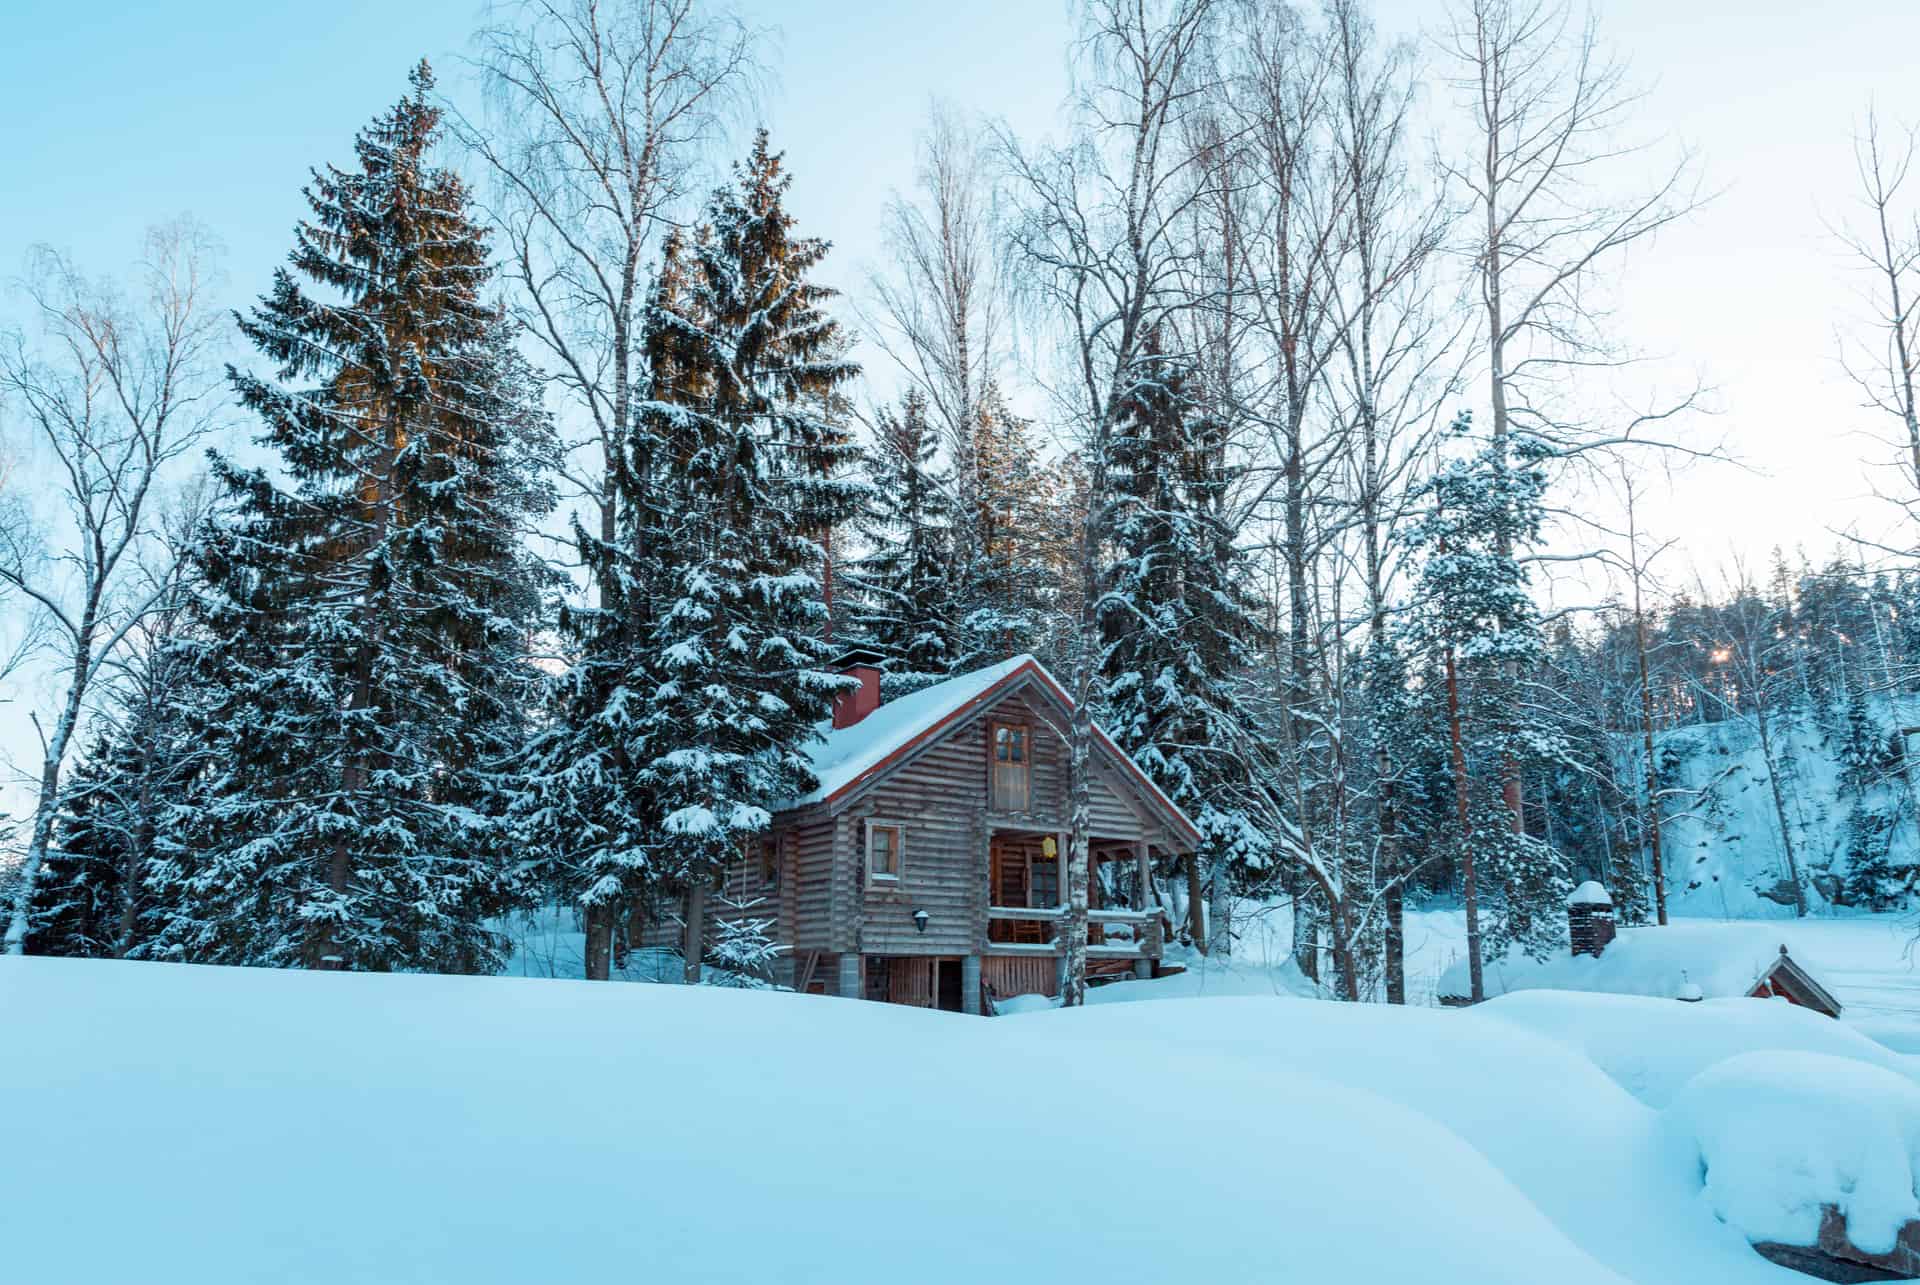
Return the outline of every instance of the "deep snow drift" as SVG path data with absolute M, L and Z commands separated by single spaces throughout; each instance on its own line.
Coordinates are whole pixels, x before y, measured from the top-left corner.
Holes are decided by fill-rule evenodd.
M 1340 1282 L 1785 1282 L 1798 1279 L 1756 1257 L 1704 1198 L 1697 1140 L 1623 1088 L 1577 1045 L 1501 1015 L 1523 995 L 1460 1014 L 1254 997 L 1125 1004 L 993 1020 L 786 994 L 508 979 L 347 976 L 86 961 L 0 960 L 0 1092 L 10 1104 L 0 1167 L 0 1254 L 11 1280 L 56 1282 L 565 1281 L 632 1276 L 658 1281 L 1301 1280 Z M 1784 1027 L 1761 1017 L 1735 1044 L 1778 1048 Z M 1684 1009 L 1712 1025 L 1721 1006 L 1615 1001 Z M 1846 1058 L 1845 1040 L 1815 1050 Z

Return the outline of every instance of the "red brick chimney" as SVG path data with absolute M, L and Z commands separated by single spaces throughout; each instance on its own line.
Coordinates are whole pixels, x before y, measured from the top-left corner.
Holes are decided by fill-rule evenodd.
M 859 686 L 841 693 L 836 699 L 833 712 L 833 727 L 837 730 L 854 726 L 874 711 L 881 704 L 880 693 L 881 670 L 878 666 L 879 656 L 871 652 L 856 650 L 844 654 L 835 664 L 842 674 L 859 680 Z
M 1575 956 L 1584 954 L 1599 957 L 1615 936 L 1616 929 L 1613 904 L 1610 896 L 1599 882 L 1589 880 L 1578 887 L 1570 897 L 1567 906 L 1571 952 Z

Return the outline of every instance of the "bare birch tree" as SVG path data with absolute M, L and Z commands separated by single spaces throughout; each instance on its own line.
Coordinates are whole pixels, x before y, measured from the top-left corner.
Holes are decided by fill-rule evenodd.
M 5 940 L 6 954 L 23 953 L 36 878 L 45 861 L 62 798 L 62 774 L 93 683 L 176 583 L 171 572 L 141 562 L 161 549 L 155 511 L 170 468 L 214 430 L 221 412 L 213 350 L 220 326 L 208 299 L 218 252 L 207 230 L 184 220 L 151 230 L 132 294 L 87 280 L 71 261 L 47 249 L 35 250 L 24 286 L 36 332 L 12 336 L 0 352 L 0 394 L 5 436 L 24 458 L 45 460 L 45 491 L 57 497 L 58 509 L 35 525 L 0 528 L 0 582 L 28 600 L 47 623 L 47 654 L 58 680 L 50 723 L 34 718 L 41 751 L 29 835 Z
M 969 528 L 978 510 L 975 438 L 985 399 L 1001 368 L 1007 336 L 1006 305 L 996 255 L 989 148 L 953 105 L 934 101 L 918 142 L 915 194 L 910 198 L 895 194 L 883 213 L 883 236 L 890 264 L 869 277 L 868 336 L 923 395 L 954 466 L 962 544 L 971 550 L 974 533 Z
M 1647 590 L 1653 562 L 1676 542 L 1670 540 L 1645 549 L 1639 515 L 1639 492 L 1632 470 L 1624 465 L 1619 469 L 1625 521 L 1623 569 L 1630 584 L 1637 683 L 1643 755 L 1644 810 L 1656 921 L 1661 927 L 1668 924 L 1664 857 L 1661 824 L 1662 798 L 1654 736 L 1654 704 L 1649 662 Z
M 504 248 L 502 275 L 513 287 L 511 310 L 542 355 L 550 377 L 566 395 L 565 418 L 581 430 L 571 442 L 569 480 L 593 507 L 602 538 L 615 536 L 616 504 L 612 477 L 639 399 L 647 395 L 640 330 L 655 249 L 705 171 L 705 150 L 749 97 L 756 81 L 759 34 L 731 15 L 710 12 L 697 0 L 518 0 L 495 8 L 475 39 L 490 110 L 484 122 L 459 117 L 456 136 L 483 162 L 493 181 L 487 208 Z
M 1003 148 L 1019 208 L 1009 232 L 1011 253 L 1024 270 L 1022 287 L 1037 323 L 1059 351 L 1063 374 L 1052 389 L 1068 435 L 1084 464 L 1087 503 L 1075 550 L 1080 597 L 1072 670 L 1074 709 L 1069 738 L 1071 794 L 1062 998 L 1069 1007 L 1084 1002 L 1092 804 L 1093 716 L 1099 670 L 1098 590 L 1111 501 L 1108 474 L 1113 427 L 1147 368 L 1143 359 L 1155 334 L 1172 333 L 1172 317 L 1194 304 L 1180 284 L 1193 251 L 1180 235 L 1198 191 L 1193 154 L 1182 146 L 1184 124 L 1211 94 L 1207 48 L 1224 5 L 1218 0 L 1083 0 L 1079 8 L 1082 83 L 1074 132 L 1066 146 L 1027 149 L 1003 132 Z
M 1893 498 L 1910 516 L 1920 516 L 1920 404 L 1916 403 L 1916 368 L 1920 366 L 1920 279 L 1920 215 L 1905 193 L 1920 142 L 1911 128 L 1886 134 L 1876 112 L 1870 108 L 1864 124 L 1855 136 L 1853 146 L 1863 218 L 1833 231 L 1870 282 L 1864 293 L 1871 319 L 1869 338 L 1841 341 L 1841 361 L 1863 395 L 1865 407 L 1892 419 L 1896 426 L 1889 442 L 1901 483 Z
M 1583 374 L 1622 366 L 1631 359 L 1608 329 L 1598 287 L 1599 270 L 1696 207 L 1691 156 L 1683 154 L 1641 190 L 1617 199 L 1604 193 L 1618 162 L 1646 151 L 1619 138 L 1641 95 L 1629 84 L 1626 66 L 1604 50 L 1592 12 L 1577 15 L 1567 0 L 1461 0 L 1441 41 L 1470 123 L 1468 146 L 1447 173 L 1469 199 L 1465 250 L 1483 318 L 1491 435 L 1496 450 L 1503 450 L 1514 431 L 1525 431 L 1567 458 L 1622 444 L 1582 422 L 1574 394 Z M 1502 786 L 1516 833 L 1525 833 L 1519 774 L 1506 769 Z
M 1353 510 L 1350 518 L 1374 668 L 1385 669 L 1392 584 L 1401 550 L 1399 535 L 1420 470 L 1427 463 L 1441 420 L 1443 401 L 1458 392 L 1468 318 L 1455 297 L 1437 283 L 1438 262 L 1450 229 L 1444 191 L 1421 182 L 1410 162 L 1409 118 L 1417 83 L 1411 45 L 1380 40 L 1358 0 L 1327 0 L 1325 21 L 1333 69 L 1333 130 L 1346 230 L 1332 298 L 1340 353 L 1330 372 L 1336 413 L 1344 422 L 1346 484 Z M 1400 771 L 1383 728 L 1376 727 L 1371 791 L 1372 860 L 1385 890 L 1383 968 L 1387 1001 L 1405 1003 L 1404 877 L 1397 797 Z

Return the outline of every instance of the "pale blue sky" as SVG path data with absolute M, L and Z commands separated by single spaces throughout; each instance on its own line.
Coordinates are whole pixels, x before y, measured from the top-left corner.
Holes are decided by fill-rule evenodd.
M 1816 8 L 1790 0 L 1610 0 L 1601 6 L 1606 31 L 1652 88 L 1637 125 L 1700 150 L 1709 185 L 1726 191 L 1712 206 L 1622 264 L 1620 327 L 1637 343 L 1717 385 L 1722 413 L 1715 425 L 1758 471 L 1698 470 L 1654 498 L 1650 519 L 1712 583 L 1736 551 L 1761 566 L 1771 544 L 1804 542 L 1824 556 L 1832 528 L 1873 519 L 1855 432 L 1872 424 L 1836 370 L 1834 328 L 1847 320 L 1854 281 L 1820 225 L 1820 214 L 1844 215 L 1852 196 L 1848 129 L 1873 94 L 1887 116 L 1919 120 L 1920 1 L 1838 0 Z M 128 262 L 146 225 L 188 211 L 212 226 L 229 247 L 227 303 L 246 304 L 285 255 L 309 166 L 348 159 L 353 132 L 404 92 L 406 70 L 423 54 L 434 61 L 449 93 L 464 95 L 459 57 L 481 12 L 474 0 L 338 0 L 330 5 L 12 0 L 0 37 L 0 280 L 18 271 L 28 244 L 46 240 L 103 273 Z M 792 204 L 805 230 L 837 243 L 825 279 L 853 289 L 876 254 L 879 212 L 889 190 L 910 184 L 913 134 L 932 94 L 1005 118 L 1023 135 L 1047 131 L 1066 89 L 1062 0 L 900 0 L 886 4 L 825 0 L 750 0 L 739 8 L 783 33 L 765 116 L 797 177 Z M 26 758 L 33 743 L 23 714 L 37 700 L 30 681 L 0 713 L 0 753 Z M 1379 0 L 1381 27 L 1414 36 L 1443 16 L 1436 0 Z M 0 807 L 19 799 L 0 783 Z M 1686 561 L 1663 567 L 1681 581 Z M 0 292 L 0 325 L 13 303 Z
M 1652 89 L 1637 125 L 1699 149 L 1709 185 L 1726 191 L 1713 205 L 1624 264 L 1621 324 L 1637 342 L 1716 384 L 1723 413 L 1716 426 L 1764 476 L 1721 470 L 1699 475 L 1658 507 L 1657 525 L 1684 538 L 1710 577 L 1734 548 L 1760 556 L 1775 540 L 1829 546 L 1826 528 L 1853 521 L 1866 488 L 1851 432 L 1869 424 L 1836 371 L 1833 329 L 1846 319 L 1852 282 L 1820 224 L 1820 213 L 1843 214 L 1851 197 L 1848 129 L 1871 93 L 1889 116 L 1920 119 L 1920 85 L 1910 66 L 1920 42 L 1920 4 L 1907 0 L 1842 0 L 1814 9 L 1792 0 L 1612 0 L 1601 5 L 1604 29 Z M 342 1 L 326 7 L 232 2 L 171 6 L 14 0 L 0 53 L 0 276 L 15 271 L 27 244 L 45 239 L 103 271 L 126 261 L 146 223 L 190 210 L 228 243 L 229 300 L 245 303 L 286 251 L 308 166 L 346 159 L 354 131 L 403 92 L 405 70 L 424 53 L 440 68 L 445 89 L 463 94 L 461 55 L 481 10 L 472 0 Z M 782 31 L 765 115 L 796 176 L 794 206 L 806 230 L 836 241 L 826 279 L 854 289 L 875 253 L 879 209 L 889 189 L 909 183 L 913 133 L 930 94 L 1008 118 L 1022 133 L 1046 130 L 1064 91 L 1065 5 L 1059 0 L 896 1 L 750 0 L 741 11 Z M 1380 0 L 1381 26 L 1412 35 L 1442 19 L 1436 0 Z
M 435 64 L 445 91 L 471 101 L 462 55 L 484 9 L 472 0 L 348 0 L 316 7 L 221 0 L 180 6 L 28 1 L 10 8 L 0 60 L 0 127 L 12 189 L 0 203 L 0 274 L 13 274 L 25 245 L 45 240 L 103 268 L 127 258 L 148 223 L 187 210 L 212 226 L 226 243 L 236 295 L 252 294 L 285 254 L 309 167 L 349 161 L 353 132 L 406 91 L 405 72 L 423 54 Z M 796 175 L 795 206 L 807 229 L 845 245 L 833 267 L 851 285 L 855 260 L 870 258 L 878 210 L 890 187 L 909 182 L 913 135 L 930 94 L 1006 114 L 1020 124 L 1042 124 L 1064 89 L 1064 7 L 1053 0 L 872 4 L 762 1 L 735 6 L 752 21 L 778 30 L 771 57 L 777 75 L 764 112 Z

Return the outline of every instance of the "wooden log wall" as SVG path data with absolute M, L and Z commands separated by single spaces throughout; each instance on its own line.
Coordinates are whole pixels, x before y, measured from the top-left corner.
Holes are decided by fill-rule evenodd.
M 1022 994 L 1041 994 L 1051 997 L 1059 994 L 1057 957 L 1036 955 L 1008 956 L 988 955 L 981 962 L 983 984 L 990 987 L 999 1000 Z

